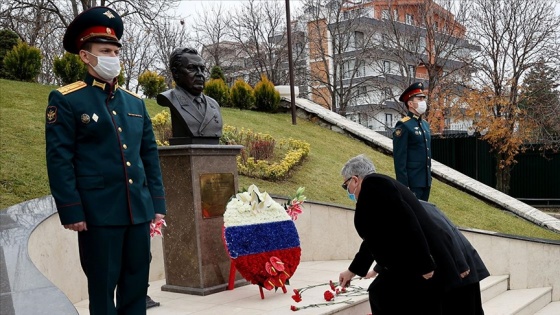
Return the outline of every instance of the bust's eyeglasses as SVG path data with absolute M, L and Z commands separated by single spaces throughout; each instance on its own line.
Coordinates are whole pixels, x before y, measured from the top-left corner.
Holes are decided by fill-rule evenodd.
M 353 176 L 350 177 L 344 181 L 344 183 L 340 186 L 345 190 L 347 190 L 348 186 L 348 182 L 352 179 Z M 354 176 L 356 176 L 355 174 Z

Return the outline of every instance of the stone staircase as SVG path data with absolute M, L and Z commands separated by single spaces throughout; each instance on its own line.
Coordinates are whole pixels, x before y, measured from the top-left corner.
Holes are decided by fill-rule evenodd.
M 560 301 L 552 302 L 552 287 L 509 290 L 509 275 L 495 275 L 485 279 L 480 283 L 483 306 L 485 315 L 560 315 Z M 331 314 L 341 315 L 362 314 L 369 314 L 370 310 L 367 296 L 358 298 L 354 304 L 339 308 L 334 311 L 313 313 L 322 315 Z
M 483 307 L 486 315 L 560 315 L 560 302 L 551 302 L 552 296 L 552 287 L 509 290 L 509 275 L 499 275 L 497 276 L 491 276 L 485 279 L 481 283 L 481 287 Z

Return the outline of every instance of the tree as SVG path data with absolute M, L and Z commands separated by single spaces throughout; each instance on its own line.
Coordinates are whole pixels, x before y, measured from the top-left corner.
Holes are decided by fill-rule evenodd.
M 21 81 L 32 82 L 36 82 L 37 76 L 39 75 L 41 67 L 41 54 L 38 48 L 31 47 L 26 43 L 20 42 L 20 43 L 7 53 L 4 59 L 4 68 L 9 78 Z
M 364 47 L 371 46 L 371 40 L 375 37 L 371 29 L 365 30 L 361 28 L 361 19 L 367 17 L 369 11 L 358 4 L 353 11 L 351 5 L 347 5 L 340 1 L 316 0 L 307 0 L 304 4 L 306 14 L 310 21 L 307 26 L 308 30 L 308 41 L 311 61 L 310 68 L 310 83 L 314 101 L 344 116 L 351 100 L 360 97 L 357 92 L 360 86 L 364 86 L 365 82 L 357 79 L 368 65 Z
M 530 141 L 538 128 L 528 111 L 521 106 L 522 83 L 525 73 L 539 63 L 551 61 L 556 58 L 559 50 L 558 34 L 560 34 L 560 17 L 555 15 L 552 2 L 537 0 L 474 0 L 469 2 L 472 9 L 473 24 L 469 27 L 471 40 L 481 48 L 481 52 L 475 61 L 478 71 L 473 78 L 473 82 L 470 86 L 471 91 L 466 99 L 468 105 L 467 116 L 474 121 L 474 126 L 477 130 L 486 132 L 481 138 L 489 143 L 498 163 L 496 171 L 497 189 L 508 194 L 512 167 L 515 163 L 515 156 L 524 150 L 524 144 Z
M 535 133 L 532 138 L 531 142 L 538 143 L 554 150 L 558 150 L 560 143 L 560 91 L 557 90 L 560 80 L 560 71 L 542 61 L 533 66 L 529 71 L 523 82 L 522 91 L 520 97 L 520 108 L 527 110 L 528 114 L 537 126 Z
M 242 52 L 242 56 L 246 59 L 246 65 L 244 71 L 238 73 L 246 78 L 249 83 L 254 84 L 260 79 L 261 74 L 265 74 L 275 85 L 281 85 L 285 84 L 289 81 L 287 69 L 287 58 L 285 9 L 281 2 L 275 1 L 262 1 L 250 0 L 235 12 L 233 17 L 229 19 L 230 23 L 230 37 L 232 37 Z M 296 55 L 293 59 L 297 59 Z
M 172 88 L 173 80 L 170 68 L 169 59 L 169 55 L 174 49 L 184 47 L 190 47 L 191 39 L 185 28 L 183 19 L 179 21 L 167 20 L 159 24 L 153 25 L 149 30 L 153 33 L 155 46 L 155 55 L 158 65 L 160 65 L 161 69 L 156 69 L 165 77 L 167 86 Z
M 270 112 L 274 112 L 278 109 L 278 105 L 280 101 L 280 96 L 279 92 L 275 89 L 274 85 L 265 75 L 261 75 L 261 80 L 256 85 L 254 89 L 255 101 L 256 108 L 261 111 Z
M 249 109 L 253 107 L 255 102 L 254 92 L 250 85 L 241 79 L 237 79 L 231 89 L 230 93 L 231 97 L 231 102 L 233 107 L 241 109 Z
M 469 21 L 468 10 L 468 3 L 449 0 L 419 0 L 415 3 L 401 4 L 397 1 L 389 2 L 388 12 L 381 12 L 382 25 L 381 30 L 382 34 L 378 47 L 385 47 L 378 59 L 377 68 L 384 76 L 393 78 L 392 84 L 397 90 L 385 94 L 396 102 L 400 93 L 411 84 L 418 81 L 426 81 L 429 106 L 425 116 L 430 123 L 432 131 L 440 134 L 444 128 L 445 113 L 454 105 L 453 100 L 461 94 L 461 86 L 468 82 L 473 71 L 473 57 L 479 48 L 466 41 L 466 25 Z M 394 66 L 387 72 L 384 63 L 388 60 Z M 408 111 L 403 103 L 400 112 L 404 115 Z M 386 82 L 381 82 L 381 88 L 386 87 Z
M 167 86 L 165 82 L 165 78 L 161 76 L 154 72 L 148 70 L 141 74 L 138 79 L 138 84 L 142 87 L 144 94 L 147 98 L 155 98 L 157 95 L 166 90 Z
M 212 79 L 206 82 L 203 93 L 216 100 L 221 107 L 231 107 L 230 96 L 230 90 L 223 80 L 218 78 L 219 79 Z
M 153 46 L 154 40 L 151 32 L 142 25 L 139 25 L 135 22 L 130 22 L 124 30 L 123 36 L 120 41 L 124 44 L 121 48 L 119 56 L 122 63 L 125 80 L 124 79 L 124 84 L 127 89 L 135 88 L 135 92 L 138 93 L 139 86 L 136 82 L 140 75 L 146 71 L 149 67 L 153 67 L 156 62 L 156 54 L 154 51 L 158 48 Z
M 61 58 L 55 57 L 53 64 L 53 70 L 55 74 L 61 81 L 63 85 L 69 84 L 84 78 L 87 71 L 87 66 L 83 63 L 78 55 L 73 54 L 66 52 Z
M 229 30 L 227 13 L 220 2 L 219 6 L 203 7 L 203 12 L 197 12 L 193 25 L 196 35 L 196 41 L 198 45 L 203 47 L 202 51 L 207 62 L 210 67 L 218 66 L 222 68 L 231 66 L 231 62 L 229 58 L 224 58 L 224 54 L 229 53 L 225 51 L 223 43 L 228 37 Z
M 219 66 L 216 66 L 212 67 L 210 75 L 211 79 L 220 79 L 224 81 L 225 83 L 225 77 L 222 70 Z
M 126 30 L 133 21 L 147 29 L 153 28 L 159 25 L 159 21 L 170 19 L 168 12 L 172 12 L 171 8 L 178 4 L 178 0 L 140 0 L 136 1 L 118 0 L 114 1 L 100 0 L 62 0 L 58 1 L 42 0 L 8 0 L 0 3 L 0 28 L 5 28 L 14 31 L 25 42 L 32 46 L 39 48 L 45 61 L 42 65 L 39 81 L 43 83 L 54 83 L 55 79 L 52 69 L 52 62 L 56 56 L 60 56 L 62 49 L 62 40 L 65 29 L 76 16 L 85 10 L 94 6 L 109 6 L 117 11 L 123 18 Z
M 2 29 L 0 32 L 0 78 L 7 78 L 7 75 L 4 70 L 4 66 L 3 61 L 6 54 L 14 48 L 18 43 L 19 38 L 15 32 L 6 29 Z

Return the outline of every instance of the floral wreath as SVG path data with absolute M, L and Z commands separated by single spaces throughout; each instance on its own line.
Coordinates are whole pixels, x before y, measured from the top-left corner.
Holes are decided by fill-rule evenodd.
M 269 290 L 285 286 L 293 275 L 299 265 L 301 254 L 300 242 L 297 230 L 293 221 L 302 213 L 302 205 L 305 200 L 303 193 L 304 188 L 298 188 L 296 196 L 283 206 L 273 200 L 267 192 L 260 192 L 256 185 L 251 185 L 246 192 L 238 193 L 228 202 L 224 216 L 224 224 L 223 237 L 227 251 L 235 267 L 246 280 Z

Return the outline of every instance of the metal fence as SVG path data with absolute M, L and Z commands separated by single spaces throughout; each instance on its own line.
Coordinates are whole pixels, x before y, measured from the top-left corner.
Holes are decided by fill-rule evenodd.
M 546 152 L 546 157 L 537 149 L 529 149 L 524 153 L 519 154 L 516 158 L 518 162 L 512 169 L 509 195 L 534 206 L 560 206 L 560 153 Z M 491 187 L 496 187 L 495 169 L 497 164 L 490 147 L 487 143 L 472 136 L 432 136 L 432 158 L 450 167 Z

